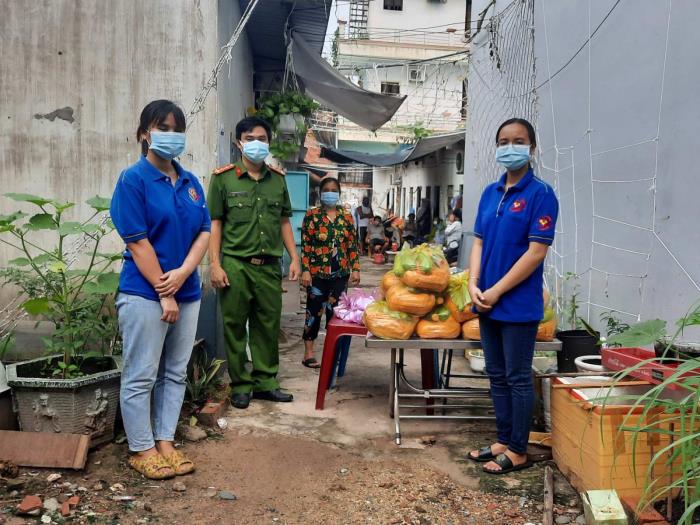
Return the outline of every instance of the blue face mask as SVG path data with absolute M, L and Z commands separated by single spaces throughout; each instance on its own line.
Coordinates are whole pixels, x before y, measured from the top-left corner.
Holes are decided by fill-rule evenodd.
M 509 171 L 514 171 L 519 169 L 526 165 L 530 160 L 530 145 L 522 145 L 511 144 L 497 147 L 496 152 L 496 161 Z
M 185 133 L 179 132 L 174 132 L 150 131 L 151 142 L 148 148 L 160 157 L 166 160 L 171 160 L 181 155 L 185 148 L 186 142 Z
M 261 141 L 255 140 L 253 141 L 242 143 L 242 153 L 247 159 L 256 164 L 262 163 L 269 154 L 269 145 Z
M 322 204 L 326 206 L 334 206 L 338 203 L 339 199 L 339 192 L 322 192 L 320 198 Z

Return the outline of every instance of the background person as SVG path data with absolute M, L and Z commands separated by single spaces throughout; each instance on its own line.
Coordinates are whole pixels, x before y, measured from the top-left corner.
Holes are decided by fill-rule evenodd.
M 114 190 L 110 211 L 112 221 L 126 245 L 116 305 L 123 342 L 123 368 L 120 391 L 121 412 L 130 450 L 134 453 L 128 461 L 131 467 L 150 479 L 163 479 L 192 472 L 195 464 L 172 445 L 184 397 L 187 366 L 193 349 L 200 305 L 201 287 L 197 268 L 206 251 L 211 224 L 202 187 L 196 177 L 173 160 L 185 150 L 185 115 L 178 106 L 167 100 L 157 100 L 148 104 L 141 113 L 137 136 L 143 155 L 138 162 L 122 172 Z
M 388 246 L 388 242 L 383 224 L 380 216 L 375 216 L 368 226 L 366 240 L 366 245 L 368 246 L 372 253 L 384 253 Z
M 449 211 L 448 218 L 448 224 L 445 230 L 445 256 L 448 262 L 452 263 L 457 261 L 462 237 L 462 213 L 461 209 L 455 209 Z
M 319 368 L 320 364 L 314 357 L 314 342 L 318 335 L 322 316 L 325 310 L 326 325 L 332 317 L 334 307 L 343 292 L 347 290 L 347 284 L 358 285 L 360 281 L 360 267 L 356 231 L 351 215 L 338 205 L 341 190 L 339 181 L 332 178 L 325 178 L 320 184 L 321 206 L 308 210 L 302 225 L 302 284 L 307 290 L 306 315 L 303 336 L 305 352 L 302 364 L 310 368 Z
M 373 218 L 373 211 L 371 206 L 369 197 L 363 197 L 361 206 L 358 206 L 355 211 L 359 235 L 359 247 L 361 253 L 365 253 L 366 248 L 365 245 L 365 240 L 367 233 L 367 228 L 371 219 Z
M 212 233 L 209 249 L 209 257 L 212 287 L 219 289 L 219 300 L 223 319 L 224 337 L 232 389 L 232 406 L 241 409 L 248 408 L 251 398 L 278 402 L 291 402 L 294 396 L 281 391 L 277 377 L 279 369 L 278 339 L 282 306 L 281 271 L 280 261 L 284 246 L 290 255 L 289 281 L 299 279 L 300 265 L 290 220 L 292 209 L 284 175 L 264 162 L 269 153 L 270 128 L 267 122 L 255 117 L 242 119 L 236 126 L 236 146 L 242 151 L 242 161 L 216 169 L 210 183 L 208 204 L 212 219 Z M 252 369 L 247 367 L 246 342 L 251 350 Z
M 529 161 L 536 147 L 535 130 L 527 120 L 510 118 L 499 127 L 496 136 L 496 160 L 507 170 L 498 181 L 487 186 L 481 196 L 474 228 L 475 237 L 470 258 L 469 294 L 479 314 L 481 338 L 497 422 L 497 441 L 488 447 L 472 451 L 467 456 L 474 461 L 486 462 L 484 472 L 500 474 L 529 467 L 530 463 L 526 454 L 534 397 L 531 369 L 538 325 L 544 314 L 543 287 L 543 261 L 553 240 L 558 212 L 558 203 L 552 188 L 534 174 Z

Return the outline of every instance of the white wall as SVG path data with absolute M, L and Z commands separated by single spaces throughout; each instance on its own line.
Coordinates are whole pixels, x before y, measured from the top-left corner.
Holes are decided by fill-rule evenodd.
M 377 28 L 408 29 L 413 29 L 417 27 L 433 26 L 448 24 L 459 30 L 464 28 L 466 2 L 462 0 L 449 0 L 444 3 L 439 1 L 435 2 L 424 0 L 403 0 L 403 11 L 397 11 L 385 10 L 383 0 L 371 0 L 369 4 L 368 27 L 370 31 Z
M 473 214 L 482 187 L 499 174 L 493 162 L 492 135 L 501 118 L 530 115 L 538 130 L 539 174 L 555 186 L 561 203 L 556 242 L 549 261 L 548 276 L 563 300 L 576 291 L 582 304 L 579 313 L 597 325 L 601 311 L 614 310 L 627 322 L 658 317 L 673 322 L 700 296 L 700 232 L 697 227 L 700 216 L 694 193 L 697 114 L 696 94 L 700 73 L 688 64 L 695 63 L 700 36 L 694 28 L 700 16 L 699 2 L 646 0 L 630 3 L 621 2 L 582 52 L 571 59 L 616 2 L 562 2 L 558 0 L 529 0 L 533 8 L 534 46 L 532 57 L 532 87 L 541 86 L 532 96 L 508 87 L 514 68 L 502 62 L 498 69 L 489 51 L 488 32 L 475 39 L 469 82 L 469 104 L 465 181 L 465 217 Z M 531 45 L 526 31 L 518 35 L 511 33 L 498 42 L 500 55 Z M 484 22 L 511 4 L 506 0 L 498 0 Z M 479 13 L 489 1 L 475 0 L 472 12 Z M 566 281 L 563 276 L 572 271 L 579 279 Z M 698 332 L 685 334 L 688 339 L 700 339 Z

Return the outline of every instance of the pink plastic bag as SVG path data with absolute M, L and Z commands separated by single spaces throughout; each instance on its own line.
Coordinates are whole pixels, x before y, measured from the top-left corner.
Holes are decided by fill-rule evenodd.
M 357 324 L 363 324 L 362 318 L 366 307 L 377 299 L 376 290 L 370 291 L 358 288 L 349 289 L 348 293 L 343 293 L 334 309 L 334 315 L 343 321 L 350 322 Z

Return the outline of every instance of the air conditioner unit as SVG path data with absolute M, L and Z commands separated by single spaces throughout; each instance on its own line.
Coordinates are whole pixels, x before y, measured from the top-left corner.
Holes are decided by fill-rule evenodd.
M 408 71 L 408 78 L 409 82 L 418 83 L 423 83 L 425 80 L 425 67 L 410 67 Z

